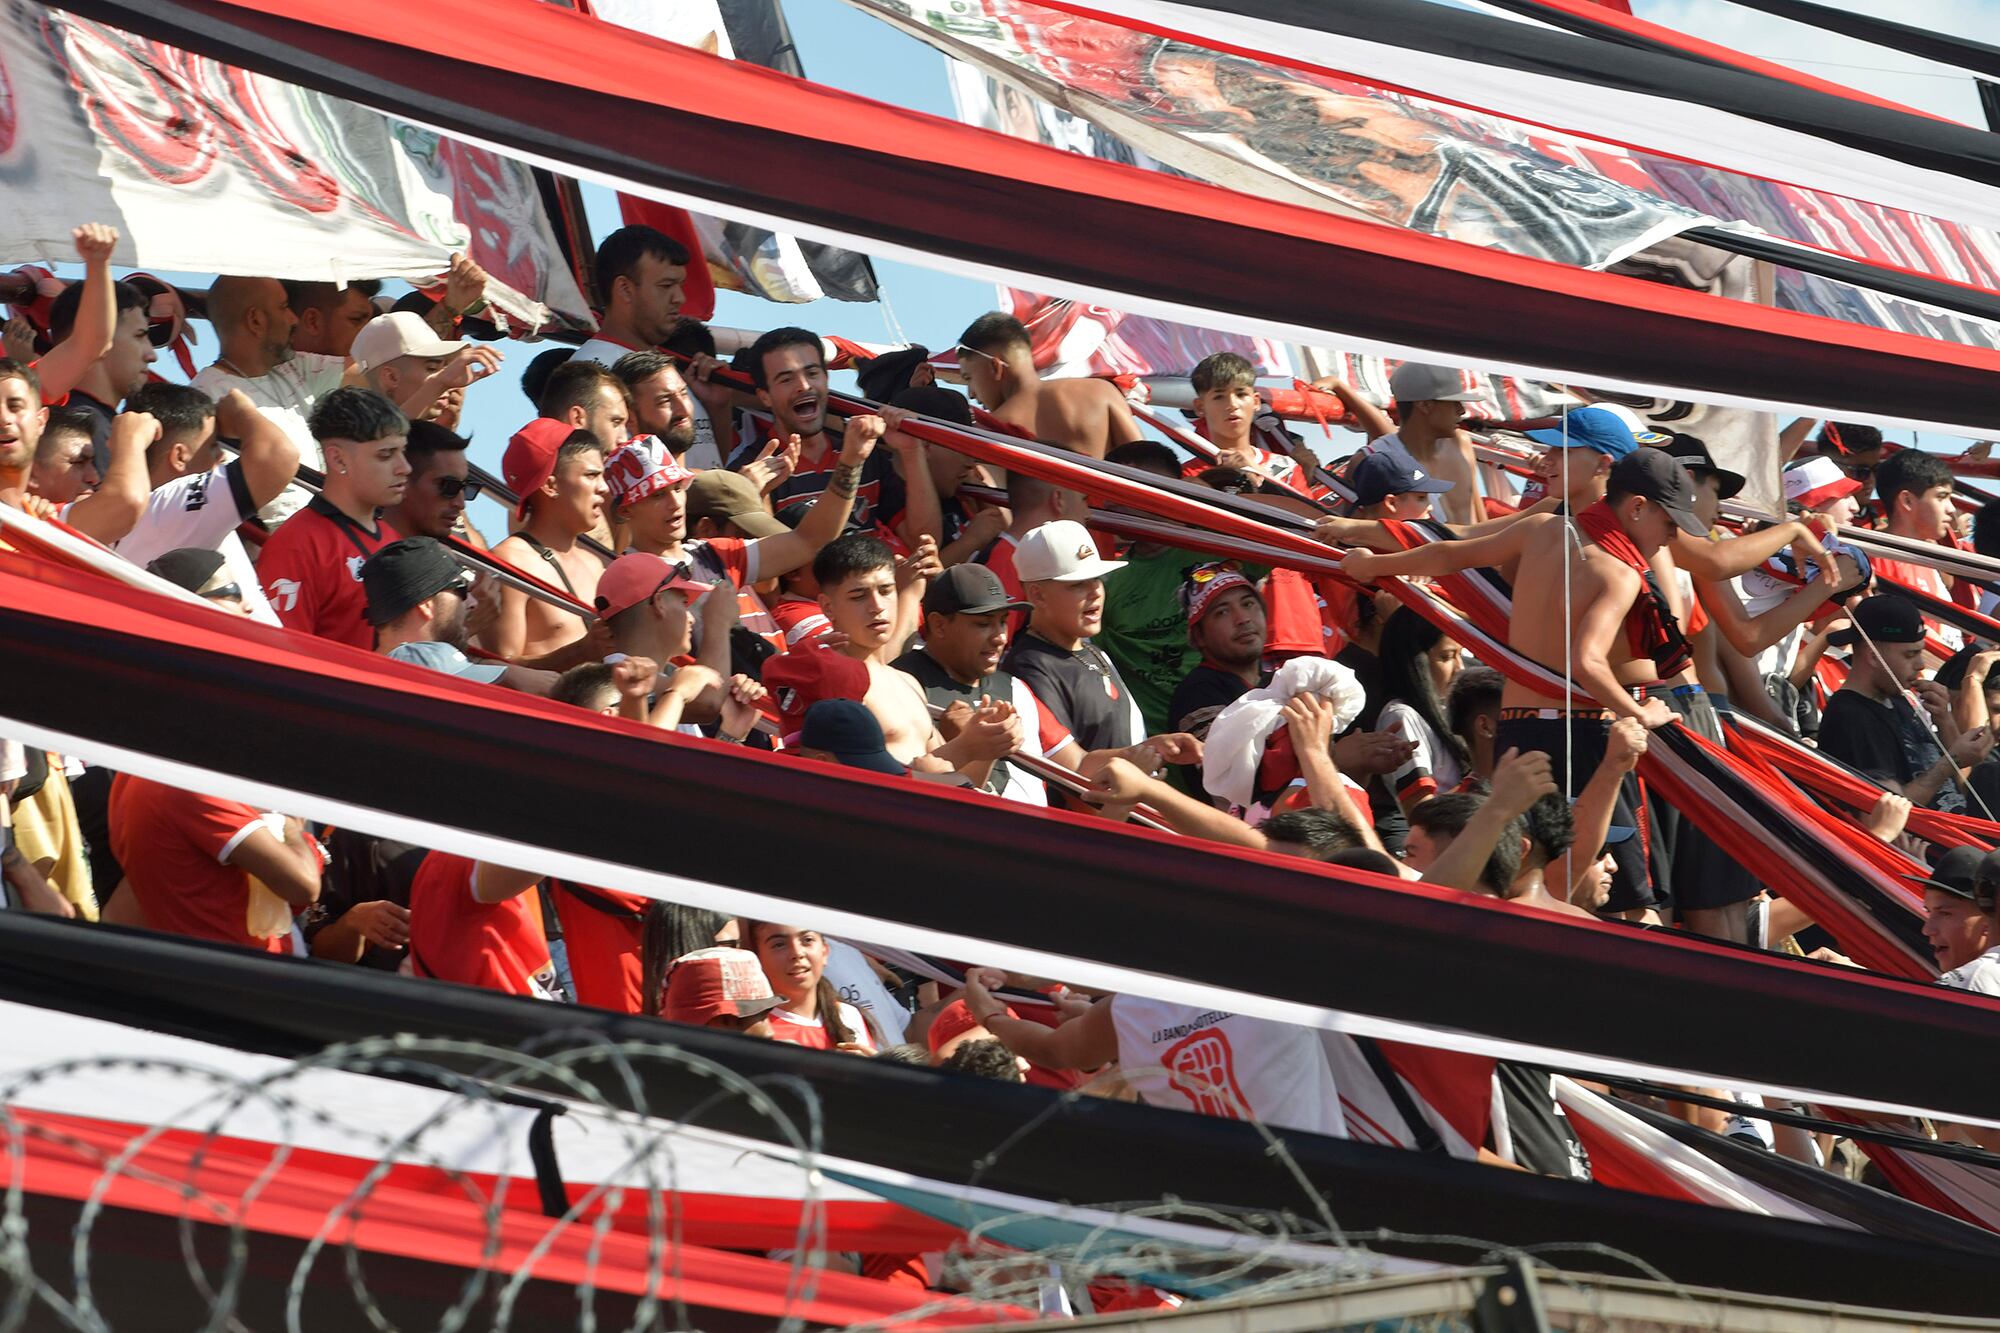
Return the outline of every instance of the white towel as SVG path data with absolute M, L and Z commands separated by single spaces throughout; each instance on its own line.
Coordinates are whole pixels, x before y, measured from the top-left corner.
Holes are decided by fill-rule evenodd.
M 1320 695 L 1335 707 L 1334 735 L 1341 734 L 1359 715 L 1364 703 L 1364 690 L 1352 670 L 1337 662 L 1321 657 L 1296 657 L 1283 664 L 1267 687 L 1250 691 L 1226 707 L 1211 723 L 1204 746 L 1203 775 L 1206 791 L 1238 807 L 1248 808 L 1254 801 L 1256 776 L 1269 738 L 1283 723 L 1282 706 L 1301 693 Z

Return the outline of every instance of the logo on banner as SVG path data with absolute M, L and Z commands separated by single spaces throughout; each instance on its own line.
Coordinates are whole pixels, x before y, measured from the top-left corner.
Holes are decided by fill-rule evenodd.
M 1163 1053 L 1161 1063 L 1168 1073 L 1170 1086 L 1188 1098 L 1193 1110 L 1203 1114 L 1232 1119 L 1249 1119 L 1255 1114 L 1239 1084 L 1234 1066 L 1234 1052 L 1228 1035 L 1218 1029 L 1211 1028 L 1186 1037 Z

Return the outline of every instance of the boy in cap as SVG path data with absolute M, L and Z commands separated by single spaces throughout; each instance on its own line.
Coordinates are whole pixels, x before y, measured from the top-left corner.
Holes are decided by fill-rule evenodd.
M 164 553 L 145 566 L 149 572 L 223 609 L 239 614 L 249 614 L 239 586 L 220 551 L 201 548 L 182 548 Z
M 413 420 L 436 418 L 449 392 L 467 388 L 477 376 L 497 370 L 502 358 L 497 349 L 441 338 L 419 314 L 405 310 L 375 316 L 356 333 L 348 356 L 368 386 L 384 394 Z
M 773 1036 L 768 1014 L 783 1002 L 773 990 L 757 956 L 743 949 L 716 947 L 693 951 L 673 961 L 666 978 L 660 1012 L 668 1021 L 732 1031 L 768 1040 Z
M 1060 519 L 1038 527 L 1022 538 L 1015 555 L 1015 567 L 1032 613 L 1025 633 L 1009 647 L 1005 660 L 1009 672 L 1023 680 L 1086 750 L 1124 749 L 1145 737 L 1145 722 L 1115 663 L 1089 640 L 1102 627 L 1105 576 L 1125 567 L 1125 562 L 1100 558 L 1094 539 L 1081 523 Z
M 1831 637 L 1836 646 L 1853 646 L 1847 681 L 1825 704 L 1818 738 L 1821 750 L 1860 772 L 1882 772 L 1895 778 L 1912 804 L 1951 813 L 1964 812 L 1967 801 L 1959 779 L 1994 748 L 1991 728 L 1983 726 L 1961 733 L 1952 710 L 1950 692 L 1936 682 L 1921 679 L 1926 641 L 1925 623 L 1914 602 L 1890 592 L 1865 598 L 1851 612 L 1853 627 Z M 1928 725 L 1916 709 L 1919 703 L 1930 718 Z
M 1250 578 L 1232 562 L 1210 562 L 1191 570 L 1181 592 L 1181 604 L 1186 617 L 1188 641 L 1201 656 L 1196 666 L 1184 677 L 1174 694 L 1168 714 L 1174 729 L 1204 740 L 1215 717 L 1244 693 L 1268 683 L 1272 674 L 1263 667 L 1267 627 L 1265 601 Z
M 595 434 L 551 418 L 538 417 L 512 436 L 501 461 L 504 481 L 518 499 L 516 531 L 493 549 L 496 556 L 531 575 L 563 588 L 586 607 L 592 604 L 605 561 L 580 542 L 602 522 L 607 494 L 604 448 Z M 584 618 L 529 597 L 525 592 L 502 586 L 498 619 L 482 645 L 499 657 L 557 671 L 602 656 L 605 642 L 591 637 Z
M 363 564 L 361 573 L 369 621 L 375 628 L 375 650 L 391 658 L 481 683 L 496 683 L 531 694 L 546 695 L 556 679 L 555 673 L 498 662 L 473 662 L 465 655 L 468 573 L 440 542 L 428 537 L 402 538 L 379 549 Z
M 1433 497 L 1452 491 L 1454 483 L 1410 467 L 1391 452 L 1367 454 L 1350 473 L 1349 484 L 1355 493 L 1355 515 L 1360 518 L 1416 522 L 1430 517 Z
M 1996 883 L 2000 883 L 2000 859 L 1973 846 L 1948 849 L 1937 858 L 1928 875 L 1910 876 L 1922 887 L 1925 913 L 1923 933 L 1940 967 L 1942 984 L 2000 995 L 2000 959 L 1988 955 L 1994 944 L 1994 911 Z
M 1610 468 L 1640 447 L 1636 435 L 1624 419 L 1606 407 L 1592 406 L 1567 409 L 1560 427 L 1527 431 L 1525 437 L 1544 448 L 1535 465 L 1538 481 L 1523 494 L 1524 508 L 1552 498 L 1571 512 L 1580 512 L 1603 497 Z
M 1457 490 L 1445 516 L 1454 523 L 1472 523 L 1480 520 L 1477 469 L 1470 438 L 1459 429 L 1469 404 L 1487 402 L 1490 396 L 1464 373 L 1455 369 L 1411 362 L 1401 366 L 1391 375 L 1390 390 L 1397 409 L 1397 432 L 1379 437 L 1366 446 L 1366 454 L 1387 454 L 1409 471 L 1440 477 L 1453 483 Z

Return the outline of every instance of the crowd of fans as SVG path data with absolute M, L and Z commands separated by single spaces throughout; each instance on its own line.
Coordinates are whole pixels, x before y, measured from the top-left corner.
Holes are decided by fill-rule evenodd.
M 1858 825 L 1922 854 L 1904 825 L 1913 807 L 1986 813 L 2000 798 L 1990 721 L 2000 650 L 1936 620 L 1897 588 L 1990 612 L 1994 596 L 1919 563 L 1865 562 L 1839 535 L 1861 522 L 1918 542 L 2000 550 L 2000 519 L 1966 530 L 1945 464 L 1856 425 L 1796 423 L 1784 433 L 1786 520 L 1730 528 L 1721 507 L 1746 484 L 1694 436 L 1662 434 L 1616 403 L 1588 403 L 1522 441 L 1529 481 L 1476 451 L 1464 415 L 1484 394 L 1448 368 L 1402 365 L 1389 411 L 1336 381 L 1358 448 L 1331 466 L 1261 408 L 1253 365 L 1224 351 L 1193 368 L 1194 425 L 1215 456 L 1192 459 L 1145 433 L 1108 380 L 1041 380 L 1027 330 L 1006 314 L 982 314 L 957 338 L 958 367 L 978 406 L 938 381 L 928 352 L 890 353 L 860 368 L 873 413 L 834 413 L 822 339 L 800 328 L 769 331 L 726 364 L 704 325 L 680 315 L 688 253 L 645 226 L 614 232 L 595 257 L 603 331 L 578 349 L 543 352 L 522 379 L 531 402 L 503 454 L 506 521 L 482 533 L 468 504 L 494 484 L 470 465 L 458 420 L 501 353 L 459 335 L 483 301 L 484 273 L 461 259 L 434 300 L 415 293 L 386 310 L 374 288 L 222 276 L 205 297 L 220 352 L 187 386 L 156 379 L 145 294 L 110 275 L 111 229 L 77 230 L 86 276 L 57 300 L 46 330 L 12 328 L 0 375 L 0 503 L 82 534 L 217 608 L 422 668 L 711 741 L 1123 820 L 1139 810 L 1187 838 L 1449 887 L 1532 912 L 1686 929 L 1746 945 L 1834 954 L 1813 924 L 1636 777 L 1653 732 L 1675 724 L 1722 743 L 1718 705 L 1804 738 L 1882 789 Z M 1311 1031 L 983 969 L 921 973 L 799 923 L 746 921 L 355 833 L 11 745 L 6 883 L 13 906 L 667 1018 L 793 1043 L 1344 1133 L 1336 1066 Z M 983 465 L 907 429 L 914 416 L 997 429 L 1309 516 L 1346 563 L 1335 579 L 1106 534 L 1083 492 Z M 1923 881 L 1927 927 L 1946 984 L 2000 995 L 1999 864 L 1953 851 Z M 1388 577 L 1439 583 L 1469 571 L 1511 602 L 1507 647 L 1525 661 L 1567 667 L 1575 686 L 1553 693 L 1474 655 Z M 1198 1033 L 1225 1033 L 1237 1064 L 1227 1099 L 1175 1065 Z

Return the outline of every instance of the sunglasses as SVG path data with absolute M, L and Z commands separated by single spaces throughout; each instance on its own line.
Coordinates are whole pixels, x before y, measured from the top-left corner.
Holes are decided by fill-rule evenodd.
M 448 499 L 454 498 L 463 493 L 465 500 L 469 503 L 479 498 L 484 488 L 484 482 L 463 479 L 448 476 L 438 478 L 435 483 L 438 494 L 443 498 Z

